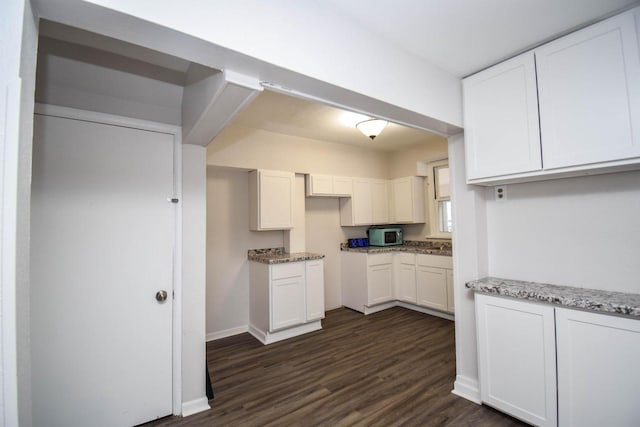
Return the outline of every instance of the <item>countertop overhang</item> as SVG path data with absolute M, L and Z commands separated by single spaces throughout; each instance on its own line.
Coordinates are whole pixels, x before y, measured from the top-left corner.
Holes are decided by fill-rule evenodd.
M 640 318 L 640 294 L 599 290 L 566 286 L 491 277 L 486 277 L 481 279 L 467 282 L 466 287 L 477 292 L 492 294 L 521 299 L 553 304 L 570 308 L 576 308 L 605 313 L 612 313 Z
M 303 261 L 323 259 L 326 255 L 316 253 L 306 252 L 288 253 L 284 252 L 284 248 L 271 248 L 267 249 L 257 249 L 248 251 L 248 260 L 265 264 L 278 264 Z

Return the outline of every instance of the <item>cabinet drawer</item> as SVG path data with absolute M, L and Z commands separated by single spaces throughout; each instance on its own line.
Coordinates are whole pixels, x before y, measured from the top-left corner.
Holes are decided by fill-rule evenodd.
M 416 254 L 416 261 L 417 265 L 421 266 L 434 267 L 439 268 L 452 269 L 452 257 L 448 256 L 437 255 L 421 254 Z
M 375 254 L 369 254 L 367 257 L 367 265 L 369 266 L 385 264 L 391 264 L 393 259 L 393 255 L 390 251 L 389 253 Z
M 400 264 L 410 264 L 415 265 L 416 259 L 416 254 L 412 253 L 397 253 L 396 255 L 397 259 Z
M 293 277 L 304 276 L 305 272 L 305 262 L 293 262 L 291 263 L 276 264 L 271 266 L 271 279 L 274 280 Z

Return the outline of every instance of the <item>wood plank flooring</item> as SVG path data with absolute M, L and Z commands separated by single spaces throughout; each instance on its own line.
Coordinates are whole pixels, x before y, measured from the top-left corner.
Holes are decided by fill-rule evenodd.
M 525 424 L 487 407 L 474 404 L 451 393 L 455 376 L 454 322 L 397 307 L 367 316 L 345 308 L 329 311 L 323 322 L 323 330 L 270 345 L 264 346 L 247 333 L 207 343 L 207 358 L 215 395 L 211 410 L 185 418 L 171 417 L 145 424 L 149 426 L 335 426 L 520 426 Z

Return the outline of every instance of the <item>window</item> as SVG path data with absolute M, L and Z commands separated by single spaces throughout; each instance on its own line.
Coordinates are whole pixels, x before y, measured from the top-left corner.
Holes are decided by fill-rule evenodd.
M 437 212 L 438 224 L 438 231 L 442 233 L 452 233 L 452 217 L 450 195 L 450 186 L 449 169 L 448 165 L 436 166 L 433 168 L 434 180 L 435 199 Z
M 425 173 L 428 179 L 428 196 L 429 200 L 428 204 L 429 216 L 429 237 L 446 238 L 451 238 L 452 228 L 452 205 L 450 197 L 450 177 L 448 159 L 444 159 L 426 164 Z

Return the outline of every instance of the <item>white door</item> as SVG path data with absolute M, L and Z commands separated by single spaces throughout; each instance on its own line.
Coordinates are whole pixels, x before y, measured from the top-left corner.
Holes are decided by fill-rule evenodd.
M 172 413 L 172 286 L 175 205 L 167 201 L 173 194 L 173 135 L 63 118 L 35 115 L 34 120 L 34 139 L 31 220 L 31 318 L 33 417 L 35 426 L 119 426 L 134 425 Z M 156 300 L 157 291 L 166 291 L 167 299 L 163 303 Z
M 368 305 L 371 306 L 393 300 L 393 271 L 392 264 L 383 264 L 381 265 L 373 265 L 368 267 L 367 278 L 368 276 Z

